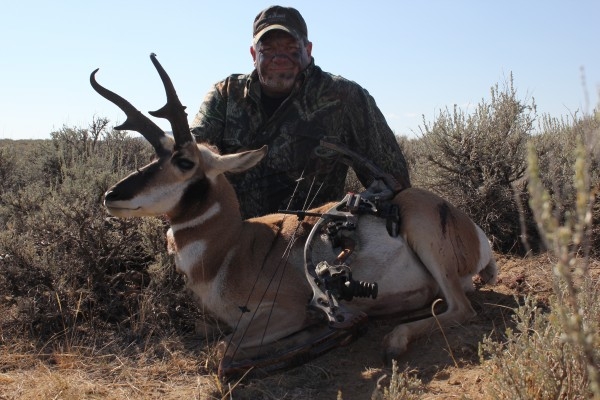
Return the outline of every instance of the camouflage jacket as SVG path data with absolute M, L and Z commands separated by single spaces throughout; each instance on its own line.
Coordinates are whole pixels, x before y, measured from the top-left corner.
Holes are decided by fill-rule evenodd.
M 207 142 L 218 147 L 222 154 L 258 148 L 265 144 L 269 146 L 268 154 L 258 165 L 243 173 L 228 176 L 237 193 L 243 217 L 248 218 L 275 212 L 282 209 L 297 210 L 318 206 L 328 201 L 338 201 L 343 198 L 345 181 L 348 167 L 341 163 L 315 156 L 321 139 L 337 141 L 372 161 L 386 172 L 391 173 L 404 188 L 410 186 L 407 164 L 394 135 L 371 95 L 356 83 L 321 70 L 314 62 L 300 74 L 296 87 L 269 118 L 260 102 L 261 91 L 257 73 L 232 75 L 214 85 L 205 98 L 191 126 L 191 130 L 198 142 Z M 356 171 L 360 182 L 367 188 L 371 178 Z

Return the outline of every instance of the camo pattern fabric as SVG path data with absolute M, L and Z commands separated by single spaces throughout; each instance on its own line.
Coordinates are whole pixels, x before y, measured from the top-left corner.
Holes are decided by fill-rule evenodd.
M 243 217 L 248 218 L 284 210 L 304 210 L 331 201 L 340 201 L 345 194 L 344 188 L 348 167 L 332 158 L 319 156 L 320 139 L 338 142 L 372 161 L 386 172 L 392 174 L 403 188 L 410 186 L 407 164 L 394 135 L 371 95 L 356 83 L 321 70 L 314 62 L 300 75 L 295 88 L 269 118 L 260 101 L 261 90 L 256 70 L 249 74 L 234 74 L 214 85 L 205 98 L 191 126 L 191 130 L 198 142 L 206 142 L 216 146 L 223 155 L 268 146 L 268 153 L 258 165 L 242 173 L 227 175 L 237 192 Z M 360 181 L 366 188 L 370 183 L 371 177 L 356 171 Z

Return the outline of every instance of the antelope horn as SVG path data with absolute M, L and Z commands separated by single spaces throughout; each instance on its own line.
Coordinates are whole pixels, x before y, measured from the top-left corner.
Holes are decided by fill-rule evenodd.
M 99 67 L 90 74 L 90 82 L 95 91 L 108 100 L 119 107 L 125 113 L 127 117 L 124 123 L 114 128 L 117 130 L 131 130 L 139 132 L 154 148 L 158 156 L 168 151 L 164 146 L 161 139 L 165 137 L 165 132 L 151 120 L 134 107 L 134 106 L 122 97 L 100 85 L 95 79 L 95 75 L 99 69 Z
M 151 115 L 167 119 L 171 125 L 174 138 L 177 145 L 180 146 L 189 141 L 194 141 L 190 131 L 185 108 L 181 103 L 178 97 L 173 84 L 170 78 L 164 69 L 158 61 L 155 53 L 150 53 L 151 60 L 158 72 L 164 85 L 167 98 L 167 103 L 160 109 L 156 111 L 150 112 Z

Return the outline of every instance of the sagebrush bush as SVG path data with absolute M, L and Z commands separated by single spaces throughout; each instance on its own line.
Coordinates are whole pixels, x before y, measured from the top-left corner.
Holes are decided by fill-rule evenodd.
M 16 154 L 12 153 L 6 148 L 0 148 L 0 189 L 3 193 L 5 191 L 10 190 L 13 183 L 13 178 L 16 162 Z
M 505 332 L 506 338 L 504 344 L 488 338 L 484 339 L 480 347 L 484 370 L 490 381 L 486 387 L 486 398 L 495 399 L 576 399 L 590 398 L 591 394 L 585 366 L 581 359 L 582 348 L 563 339 L 564 331 L 553 308 L 550 314 L 544 314 L 533 298 L 526 298 L 524 304 L 517 308 L 513 319 L 516 325 L 515 330 L 509 329 Z
M 431 189 L 467 213 L 481 226 L 498 250 L 505 252 L 511 251 L 520 252 L 518 208 L 515 196 L 520 196 L 523 189 L 521 182 L 526 169 L 525 154 L 525 145 L 532 133 L 536 110 L 535 103 L 519 100 L 511 78 L 501 90 L 497 84 L 491 90 L 491 101 L 481 101 L 472 113 L 468 113 L 457 106 L 452 110 L 441 112 L 433 123 L 424 122 L 421 139 L 413 145 L 418 165 L 413 166 L 413 184 Z
M 396 361 L 393 359 L 392 366 L 392 374 L 389 378 L 389 382 L 383 383 L 388 377 L 385 375 L 377 381 L 377 386 L 371 396 L 371 400 L 416 400 L 421 399 L 424 393 L 422 381 L 409 371 L 405 370 L 401 372 Z
M 167 332 L 177 329 L 185 331 L 193 330 L 197 311 L 185 289 L 183 279 L 175 272 L 170 259 L 166 254 L 164 237 L 166 225 L 161 219 L 117 219 L 109 216 L 102 205 L 102 194 L 121 178 L 146 163 L 154 152 L 145 140 L 108 129 L 104 127 L 93 136 L 86 129 L 65 127 L 53 134 L 51 143 L 45 143 L 44 157 L 39 157 L 38 147 L 32 147 L 32 152 L 21 152 L 5 170 L 21 183 L 0 193 L 0 221 L 4 228 L 0 232 L 0 270 L 0 292 L 8 294 L 0 299 L 12 312 L 8 318 L 1 318 L 1 331 L 20 337 L 29 337 L 40 346 L 63 347 L 76 337 L 89 344 L 110 341 L 117 332 L 123 341 L 141 340 L 156 331 Z M 3 142 L 0 154 L 16 154 L 10 142 Z M 25 169 L 33 178 L 24 182 L 18 176 Z M 104 337 L 85 338 L 101 332 Z
M 600 119 L 598 114 L 574 118 L 570 120 L 553 118 L 549 116 L 544 116 L 540 125 L 540 133 L 531 138 L 531 145 L 536 154 L 541 182 L 547 190 L 557 218 L 561 221 L 565 220 L 569 211 L 575 209 L 577 192 L 573 178 L 573 166 L 577 161 L 577 145 L 585 143 L 584 153 L 579 157 L 587 163 L 587 173 L 585 185 L 597 191 L 600 186 L 600 156 L 599 152 L 600 124 Z M 592 204 L 593 210 L 593 223 L 589 226 L 593 231 L 589 238 L 591 242 L 587 249 L 594 254 L 600 254 L 600 232 L 597 227 L 600 220 L 600 209 L 597 204 Z
M 485 340 L 480 349 L 485 368 L 492 380 L 488 392 L 489 397 L 501 399 L 553 399 L 600 398 L 600 296 L 597 278 L 592 277 L 589 272 L 589 258 L 585 248 L 591 244 L 588 240 L 592 224 L 592 208 L 595 199 L 590 190 L 589 175 L 590 159 L 582 141 L 576 140 L 574 168 L 570 174 L 574 191 L 571 207 L 557 207 L 556 199 L 544 186 L 534 145 L 529 145 L 529 188 L 531 195 L 531 207 L 547 247 L 556 257 L 553 269 L 553 295 L 550 299 L 550 313 L 542 313 L 530 297 L 517 309 L 514 318 L 517 330 L 506 330 L 507 343 L 497 343 L 491 340 Z

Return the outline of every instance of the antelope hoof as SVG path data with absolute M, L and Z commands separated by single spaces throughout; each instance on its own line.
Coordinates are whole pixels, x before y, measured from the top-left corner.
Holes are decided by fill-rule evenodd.
M 385 366 L 390 367 L 392 366 L 392 361 L 395 360 L 397 361 L 402 354 L 405 352 L 400 349 L 395 347 L 389 347 L 384 350 L 383 359 Z
M 392 364 L 392 360 L 397 359 L 407 350 L 408 341 L 406 335 L 398 334 L 396 330 L 387 335 L 386 335 L 383 341 L 384 346 L 384 360 L 385 364 L 389 366 Z

